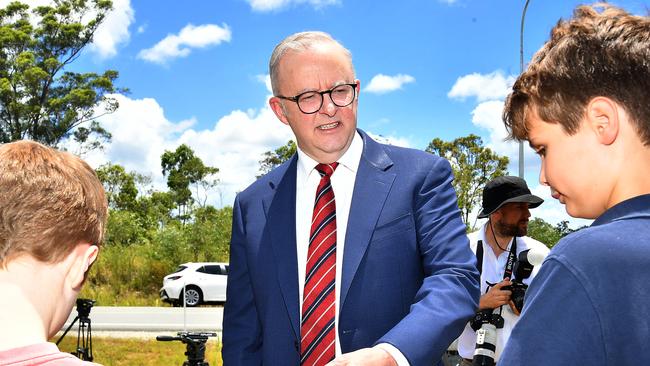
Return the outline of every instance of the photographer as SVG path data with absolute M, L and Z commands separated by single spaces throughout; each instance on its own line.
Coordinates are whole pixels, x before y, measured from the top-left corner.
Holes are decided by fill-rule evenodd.
M 97 257 L 103 238 L 107 215 L 107 204 L 103 187 L 92 168 L 76 156 L 47 147 L 31 141 L 21 141 L 0 145 L 0 294 L 0 365 L 46 365 L 50 366 L 95 365 L 59 351 L 56 344 L 46 342 L 59 331 L 70 313 L 87 275 L 88 270 Z
M 477 256 L 477 265 L 481 274 L 481 296 L 478 310 L 489 316 L 493 314 L 490 310 L 496 309 L 493 318 L 503 318 L 496 330 L 496 340 L 495 361 L 497 361 L 510 335 L 512 329 L 518 320 L 519 312 L 511 298 L 512 293 L 509 288 L 512 284 L 514 264 L 521 252 L 534 248 L 537 253 L 541 253 L 545 256 L 549 251 L 544 244 L 526 236 L 530 214 L 528 209 L 537 207 L 544 201 L 531 193 L 524 180 L 513 176 L 497 177 L 485 185 L 483 192 L 482 210 L 477 217 L 489 219 L 480 229 L 469 235 L 471 249 Z M 476 333 L 468 323 L 458 341 L 458 352 L 463 359 L 461 366 L 471 366 L 476 343 Z M 528 284 L 539 270 L 536 266 L 530 277 L 522 282 Z

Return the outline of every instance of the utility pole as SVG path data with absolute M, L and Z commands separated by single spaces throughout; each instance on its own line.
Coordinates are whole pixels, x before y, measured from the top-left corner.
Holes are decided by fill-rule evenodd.
M 520 34 L 520 74 L 523 73 L 524 63 L 524 25 L 525 17 L 530 0 L 526 0 L 523 10 L 521 19 Z M 519 177 L 523 179 L 524 177 L 524 146 L 523 141 L 519 141 Z

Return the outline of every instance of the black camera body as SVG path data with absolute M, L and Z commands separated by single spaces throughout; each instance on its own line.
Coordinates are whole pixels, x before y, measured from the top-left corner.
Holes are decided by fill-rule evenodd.
M 524 303 L 524 299 L 528 285 L 524 284 L 522 280 L 529 278 L 532 273 L 534 266 L 529 260 L 530 249 L 522 251 L 519 255 L 518 258 L 514 265 L 513 272 L 513 278 L 510 286 L 505 286 L 501 289 L 512 291 L 511 299 L 519 313 L 522 311 Z
M 180 341 L 184 344 L 186 344 L 186 350 L 185 354 L 188 360 L 183 363 L 183 366 L 209 366 L 209 363 L 204 361 L 206 348 L 206 343 L 209 337 L 216 337 L 218 333 L 210 332 L 190 332 L 185 331 L 177 333 L 177 336 L 157 336 L 156 341 Z
M 511 286 L 504 286 L 503 289 L 511 291 L 511 299 L 516 309 L 521 313 L 524 303 L 524 299 L 528 285 L 524 284 L 525 283 L 519 281 L 513 280 Z
M 93 306 L 96 302 L 96 300 L 81 298 L 77 298 L 76 303 L 76 309 L 78 313 L 79 318 L 88 318 L 91 310 Z

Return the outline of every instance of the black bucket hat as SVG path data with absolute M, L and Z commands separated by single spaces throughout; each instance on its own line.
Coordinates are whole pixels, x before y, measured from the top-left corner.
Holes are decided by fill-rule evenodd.
M 483 190 L 483 196 L 482 209 L 477 218 L 485 218 L 497 210 L 506 203 L 520 203 L 522 202 L 529 203 L 529 208 L 535 208 L 543 203 L 543 199 L 532 194 L 525 181 L 521 178 L 514 176 L 501 176 L 487 183 Z

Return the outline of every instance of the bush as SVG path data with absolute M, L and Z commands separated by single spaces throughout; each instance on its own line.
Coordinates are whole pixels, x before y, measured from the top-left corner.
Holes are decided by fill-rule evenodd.
M 115 305 L 160 305 L 159 292 L 164 276 L 174 271 L 180 263 L 203 261 L 217 261 L 224 262 L 228 260 L 231 231 L 232 208 L 228 207 L 218 210 L 210 207 L 196 211 L 195 220 L 187 225 L 172 221 L 154 231 L 149 239 L 143 227 L 138 228 L 137 216 L 127 211 L 112 211 L 107 234 L 107 244 L 102 247 L 97 261 L 91 271 L 88 279 L 89 283 L 82 292 L 81 296 L 98 300 L 98 305 L 108 306 Z

